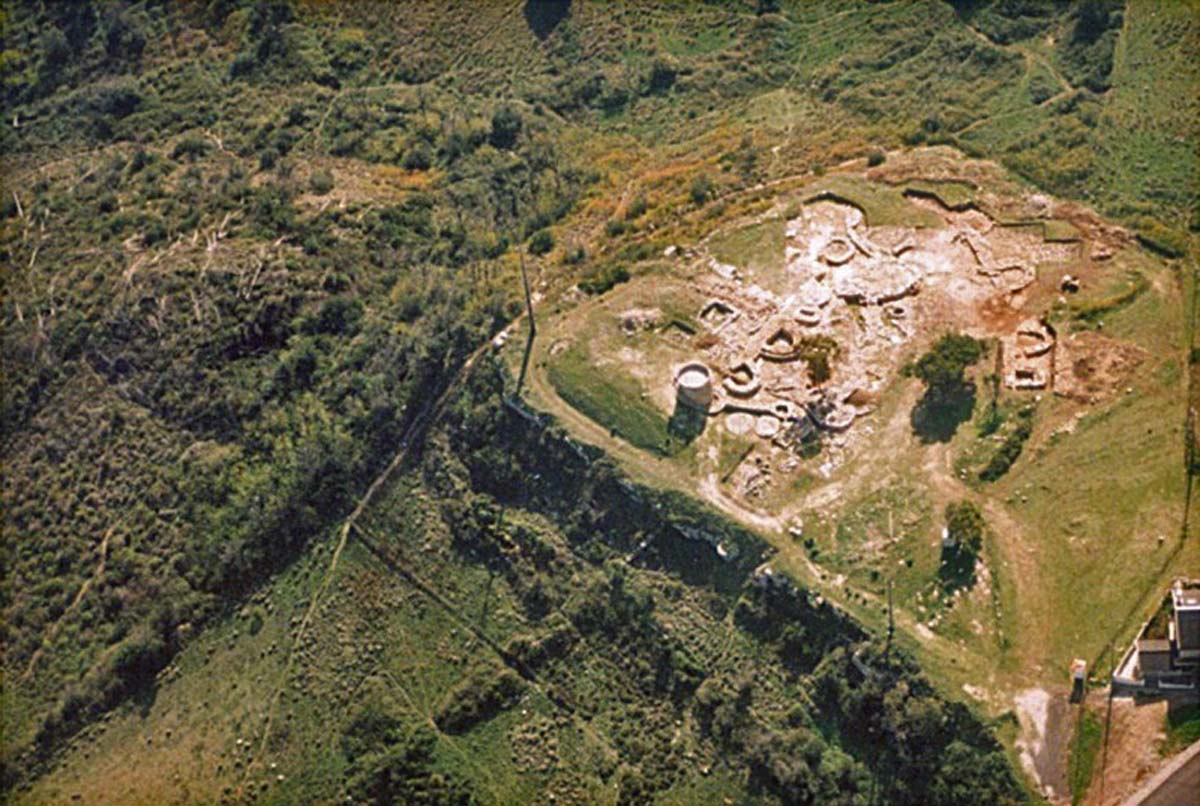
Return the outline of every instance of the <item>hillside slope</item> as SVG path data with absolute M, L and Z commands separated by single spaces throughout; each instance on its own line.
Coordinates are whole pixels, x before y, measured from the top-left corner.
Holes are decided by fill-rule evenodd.
M 899 801 L 1018 798 L 1019 784 L 982 717 L 954 703 L 964 672 L 901 632 L 930 675 L 896 651 L 884 657 L 879 602 L 842 601 L 838 610 L 807 593 L 753 584 L 753 565 L 769 544 L 684 498 L 663 499 L 664 517 L 596 498 L 572 438 L 544 439 L 502 401 L 514 381 L 485 345 L 523 310 L 519 265 L 529 268 L 543 310 L 557 313 L 632 276 L 654 275 L 666 246 L 692 244 L 849 160 L 889 160 L 918 145 L 949 146 L 999 163 L 1033 186 L 1116 218 L 1153 250 L 1155 291 L 1115 321 L 1159 354 L 1158 394 L 1131 396 L 1126 416 L 1180 420 L 1130 450 L 1194 461 L 1195 437 L 1178 416 L 1195 384 L 1195 243 L 1200 127 L 1194 106 L 1200 16 L 1194 3 L 653 3 L 229 3 L 12 4 L 3 10 L 3 306 L 2 479 L 4 784 L 32 803 L 62 799 L 86 784 L 89 799 L 207 800 L 257 791 L 281 801 L 345 797 L 515 802 L 547 790 L 578 801 L 752 799 L 861 799 L 882 788 Z M 1040 457 L 981 495 L 1029 497 L 1028 530 L 1052 532 L 1064 465 L 1120 475 L 1119 418 L 1085 424 L 1109 450 L 1081 455 L 1036 439 Z M 1039 680 L 1080 642 L 1092 650 L 1137 622 L 1153 595 L 1104 620 L 1106 636 L 1045 637 L 1049 611 L 1103 579 L 1096 574 L 1053 580 L 1018 623 L 1032 641 L 1004 673 Z M 657 518 L 698 518 L 747 542 L 736 574 L 664 525 Z M 1114 506 L 1142 495 L 1161 511 L 1184 512 L 1192 477 L 1154 465 Z M 871 748 L 879 735 L 914 736 L 946 751 L 931 769 L 902 741 L 882 756 Z M 1176 555 L 1137 582 L 1200 566 L 1186 525 Z M 598 462 L 607 495 L 640 472 L 614 449 L 620 470 Z M 134 750 L 159 755 L 170 774 L 124 764 Z M 997 770 L 988 782 L 961 772 L 979 762 Z M 341 527 L 373 488 L 355 528 Z

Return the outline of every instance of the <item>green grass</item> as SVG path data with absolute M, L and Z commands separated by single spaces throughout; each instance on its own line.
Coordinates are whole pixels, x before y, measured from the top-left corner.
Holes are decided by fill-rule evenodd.
M 641 384 L 621 370 L 608 365 L 602 378 L 587 346 L 581 342 L 576 342 L 560 355 L 551 359 L 548 368 L 548 377 L 560 396 L 575 409 L 633 445 L 662 456 L 674 456 L 682 447 L 668 432 L 668 416 L 642 398 L 645 390 Z
M 1044 238 L 1047 242 L 1072 242 L 1080 240 L 1081 235 L 1078 229 L 1068 221 L 1056 219 L 1050 219 L 1043 224 Z
M 1131 304 L 1146 290 L 1149 284 L 1146 277 L 1136 272 L 1130 272 L 1121 280 L 1091 294 L 1085 294 L 1071 303 L 1070 310 L 1072 318 L 1084 322 L 1095 323 Z
M 935 213 L 912 204 L 903 194 L 903 189 L 875 183 L 861 177 L 843 174 L 836 174 L 821 178 L 803 193 L 806 200 L 812 200 L 827 195 L 837 200 L 846 202 L 863 210 L 866 226 L 910 226 L 920 228 L 937 228 L 943 226 L 943 220 Z
M 737 267 L 750 281 L 777 292 L 783 291 L 787 284 L 784 259 L 786 222 L 780 217 L 771 217 L 759 223 L 736 229 L 726 235 L 714 239 L 709 246 L 715 260 Z
M 1196 158 L 1194 144 L 1200 137 L 1200 98 L 1195 89 L 1200 80 L 1200 62 L 1191 54 L 1172 46 L 1175 42 L 1195 42 L 1200 33 L 1200 16 L 1196 2 L 1159 3 L 1152 0 L 1134 0 L 1126 6 L 1123 32 L 1114 54 L 1113 84 L 1100 119 L 1094 184 L 1105 206 L 1121 214 L 1146 214 L 1170 224 L 1182 224 L 1194 206 L 1200 179 L 1200 162 Z
M 520 9 L 482 4 L 475 14 L 434 6 L 302 6 L 271 44 L 287 54 L 246 80 L 230 75 L 236 53 L 254 54 L 246 10 L 197 15 L 137 7 L 120 13 L 147 41 L 147 62 L 106 55 L 107 16 L 42 89 L 30 83 L 47 64 L 41 46 L 57 32 L 40 3 L 16 6 L 6 18 L 7 94 L 20 125 L 5 128 L 2 144 L 26 218 L 5 212 L 3 245 L 17 270 L 4 322 L 7 386 L 40 401 L 6 418 L 5 541 L 17 546 L 14 594 L 4 613 L 11 630 L 2 704 L 8 751 L 19 753 L 53 703 L 130 630 L 168 602 L 193 636 L 150 700 L 117 710 L 108 731 L 82 737 L 95 766 L 70 747 L 43 800 L 67 800 L 76 785 L 111 801 L 140 785 L 151 800 L 176 772 L 193 788 L 178 799 L 217 800 L 230 773 L 232 741 L 252 733 L 274 684 L 286 679 L 279 654 L 321 575 L 327 548 L 304 554 L 298 527 L 295 552 L 255 557 L 256 515 L 297 465 L 347 468 L 345 494 L 314 501 L 303 482 L 286 513 L 317 510 L 334 521 L 390 457 L 400 426 L 380 413 L 413 411 L 407 388 L 430 389 L 501 321 L 520 292 L 507 276 L 493 283 L 500 234 L 515 244 L 542 227 L 577 239 L 594 261 L 575 269 L 530 257 L 548 296 L 589 269 L 618 269 L 660 252 L 605 251 L 591 221 L 659 167 L 683 188 L 700 171 L 711 173 L 719 193 L 910 143 L 956 140 L 1057 192 L 1126 215 L 1159 217 L 1176 233 L 1195 205 L 1197 120 L 1196 4 L 1129 3 L 1109 95 L 1033 104 L 1056 88 L 1056 46 L 1040 40 L 999 48 L 966 27 L 946 4 L 786 4 L 781 18 L 758 19 L 745 8 L 676 4 L 580 9 L 544 42 L 533 37 Z M 1117 281 L 1081 293 L 1083 321 L 1104 318 L 1105 334 L 1136 340 L 1149 354 L 1136 399 L 1097 412 L 1003 488 L 1048 583 L 1020 608 L 1034 629 L 1017 637 L 1058 655 L 1095 644 L 1088 618 L 1108 629 L 1154 571 L 1138 541 L 1176 525 L 1163 501 L 1174 501 L 1178 411 L 1166 400 L 1181 388 L 1174 336 L 1173 280 L 1139 269 L 1146 280 L 1135 294 Z M 478 646 L 426 603 L 372 597 L 403 588 L 352 545 L 333 584 L 343 592 L 322 612 L 302 665 L 313 674 L 312 692 L 285 704 L 276 736 L 290 763 L 287 781 L 262 795 L 268 801 L 334 800 L 346 763 L 329 739 L 349 689 L 347 667 L 376 632 L 387 637 L 382 665 L 416 692 L 404 715 L 422 720 Z M 597 349 L 556 368 L 570 403 L 633 445 L 689 461 L 635 373 L 615 372 L 612 385 L 590 378 Z M 535 788 L 509 760 L 505 734 L 520 720 L 510 711 L 462 741 L 439 737 L 438 765 L 487 783 L 493 800 L 534 800 Z M 510 593 L 484 569 L 448 564 L 412 532 L 411 556 L 467 614 L 487 614 L 488 633 L 504 639 L 527 626 Z M 851 483 L 842 564 L 868 590 L 893 573 L 911 595 L 929 568 L 927 546 L 902 542 L 877 560 L 850 559 L 856 542 L 883 529 L 879 508 Z M 832 175 L 818 184 L 865 209 L 870 224 L 934 222 L 894 190 Z M 722 246 L 766 278 L 782 266 L 782 224 L 777 219 Z M 307 333 L 326 292 L 364 300 L 363 332 Z M 718 619 L 695 619 L 684 632 L 713 653 L 753 651 Z M 711 778 L 681 781 L 671 796 L 708 801 L 739 792 L 738 775 L 717 769 Z M 515 149 L 486 146 L 493 106 L 508 100 L 525 122 Z M 113 532 L 112 563 L 56 632 L 62 608 L 92 575 L 100 535 Z M 231 557 L 247 567 L 243 587 L 222 584 L 197 601 L 195 580 Z M 579 689 L 610 693 L 621 676 L 596 659 L 580 663 Z M 672 195 L 650 179 L 645 189 L 656 205 L 627 235 L 638 239 L 675 207 Z M 391 183 L 423 139 L 435 168 L 401 188 Z M 304 199 L 310 167 L 335 179 L 324 214 Z M 315 344 L 314 378 L 283 391 L 289 361 Z M 199 239 L 230 213 L 232 228 L 210 270 Z M 668 92 L 645 92 L 651 64 L 678 61 L 678 80 Z M 254 604 L 255 621 L 221 618 L 265 586 L 275 607 Z M 107 113 L 114 85 L 136 94 L 139 108 L 127 117 Z M 429 233 L 419 215 L 388 218 L 409 197 L 432 204 Z M 349 41 L 363 45 L 361 70 L 328 64 Z M 926 455 L 904 444 L 884 461 L 918 468 Z M 200 38 L 206 47 L 180 58 L 157 45 Z M 652 299 L 669 316 L 690 322 L 695 306 Z M 47 643 L 35 676 L 20 680 L 29 651 Z M 966 186 L 937 184 L 941 199 L 966 204 Z M 1088 613 L 1056 614 L 1063 598 L 1090 602 Z M 969 607 L 959 607 L 955 634 L 970 643 Z M 801 473 L 779 498 L 799 496 L 814 477 Z M 1073 237 L 1067 222 L 1047 222 L 1047 239 Z M 596 86 L 619 105 L 603 109 L 586 94 Z M 151 163 L 136 172 L 126 161 L 141 147 Z M 721 468 L 742 448 L 720 441 Z M 588 742 L 564 728 L 565 753 Z M 922 559 L 908 570 L 894 554 L 912 551 Z M 584 801 L 614 795 L 593 781 Z M 711 204 L 712 224 L 723 218 L 724 198 Z M 413 507 L 404 517 L 436 532 Z M 1120 568 L 1111 587 L 1102 567 Z M 599 160 L 611 148 L 629 159 Z
M 719 456 L 717 466 L 717 472 L 719 478 L 723 483 L 750 454 L 757 443 L 752 439 L 734 436 L 724 432 L 720 439 Z
M 1200 740 L 1200 705 L 1192 704 L 1169 709 L 1166 728 L 1167 736 L 1163 748 L 1163 756 L 1170 755 L 1180 751 Z
M 946 207 L 953 210 L 962 210 L 974 205 L 976 198 L 975 190 L 969 183 L 954 181 L 937 182 L 927 181 L 910 182 L 905 185 L 906 192 L 933 197 Z
M 1086 414 L 1070 437 L 1043 442 L 1045 425 L 1038 427 L 1024 456 L 995 486 L 997 495 L 1004 497 L 1021 531 L 1020 541 L 1035 550 L 1038 579 L 1018 579 L 1020 602 L 1018 633 L 1026 651 L 1057 668 L 1065 668 L 1072 657 L 1096 657 L 1111 640 L 1123 645 L 1139 619 L 1132 612 L 1163 576 L 1165 555 L 1178 541 L 1178 503 L 1183 495 L 1182 444 L 1178 431 L 1184 415 L 1179 382 L 1163 384 L 1158 362 L 1146 362 L 1130 383 L 1141 394 L 1124 396 Z M 1162 333 L 1173 333 L 1171 318 L 1179 314 L 1163 307 L 1157 294 L 1145 293 L 1142 299 L 1105 320 L 1105 332 L 1116 337 L 1145 339 L 1143 346 L 1160 356 L 1171 347 L 1161 345 Z M 1045 420 L 1056 420 L 1061 404 L 1056 401 L 1045 411 Z M 1085 606 L 1062 609 L 1058 602 L 1075 601 Z M 1158 534 L 1167 539 L 1165 548 L 1156 548 Z M 1100 467 L 1113 468 L 1114 472 L 1096 474 Z M 1112 524 L 1123 524 L 1114 536 Z
M 1086 794 L 1089 786 L 1103 737 L 1103 725 L 1099 716 L 1085 707 L 1081 712 L 1070 747 L 1068 761 L 1068 776 L 1073 805 L 1080 803 Z
M 862 497 L 848 503 L 841 510 L 828 554 L 822 554 L 820 562 L 847 573 L 858 585 L 877 594 L 885 594 L 888 580 L 894 581 L 896 599 L 915 607 L 918 599 L 930 593 L 930 585 L 936 581 L 939 558 L 938 549 L 932 548 L 930 538 L 934 531 L 935 514 L 925 492 L 901 481 L 893 480 Z

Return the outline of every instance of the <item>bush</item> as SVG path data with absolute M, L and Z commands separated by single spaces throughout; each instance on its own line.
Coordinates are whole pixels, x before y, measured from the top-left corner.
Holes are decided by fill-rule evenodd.
M 947 589 L 968 586 L 974 583 L 974 568 L 983 543 L 984 521 L 981 513 L 971 501 L 949 503 L 945 508 L 946 536 L 942 546 L 939 575 Z
M 415 171 L 427 170 L 431 167 L 433 159 L 432 155 L 428 147 L 423 143 L 417 143 L 407 150 L 402 161 L 402 165 L 406 170 Z
M 627 223 L 623 220 L 614 218 L 606 222 L 605 229 L 606 234 L 610 237 L 617 237 L 627 231 L 628 227 Z
M 309 187 L 312 192 L 318 195 L 325 195 L 333 189 L 334 185 L 334 180 L 330 171 L 322 169 L 313 172 L 310 176 L 309 181 Z
M 978 474 L 980 480 L 987 482 L 995 481 L 1004 475 L 1021 454 L 1024 444 L 1032 433 L 1034 406 L 1028 405 L 1017 412 L 1015 428 L 1005 437 L 1003 442 L 987 464 Z
M 666 58 L 659 58 L 654 61 L 648 79 L 648 88 L 650 93 L 659 94 L 667 92 L 674 84 L 677 76 L 678 68 L 674 61 Z
M 630 273 L 624 265 L 612 265 L 579 283 L 579 288 L 590 295 L 599 295 L 609 290 L 618 284 L 630 280 Z
M 692 202 L 698 206 L 702 205 L 712 196 L 714 188 L 711 179 L 706 175 L 703 174 L 696 177 L 691 184 L 690 195 Z
M 884 152 L 877 150 L 872 150 L 867 157 L 867 165 L 870 167 L 878 166 L 884 163 L 886 159 Z
M 983 344 L 967 335 L 947 334 L 940 339 L 918 360 L 905 366 L 903 371 L 906 376 L 919 378 L 926 386 L 925 392 L 914 408 L 911 419 L 914 431 L 924 442 L 945 442 L 952 438 L 959 424 L 971 418 L 975 402 L 975 385 L 964 378 L 965 368 L 976 362 L 983 355 Z
M 448 692 L 435 718 L 438 728 L 450 734 L 461 734 L 478 724 L 493 717 L 518 697 L 525 689 L 525 682 L 509 668 L 497 671 L 481 670 L 469 675 L 457 686 Z
M 549 230 L 541 229 L 534 233 L 529 242 L 529 248 L 530 252 L 536 255 L 545 255 L 553 248 L 555 243 L 552 235 Z
M 212 148 L 212 144 L 207 140 L 200 137 L 190 136 L 184 138 L 176 144 L 171 153 L 171 158 L 177 160 L 184 158 L 191 160 L 196 158 L 205 156 Z
M 512 105 L 504 104 L 494 112 L 491 123 L 490 144 L 499 149 L 511 149 L 515 144 L 523 124 L 521 115 Z

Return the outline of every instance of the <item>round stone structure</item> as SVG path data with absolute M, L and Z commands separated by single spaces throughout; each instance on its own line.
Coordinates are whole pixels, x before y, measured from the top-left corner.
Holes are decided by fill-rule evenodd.
M 679 367 L 675 375 L 675 382 L 678 402 L 692 408 L 707 412 L 711 405 L 713 398 L 712 372 L 705 364 L 698 362 L 690 362 Z

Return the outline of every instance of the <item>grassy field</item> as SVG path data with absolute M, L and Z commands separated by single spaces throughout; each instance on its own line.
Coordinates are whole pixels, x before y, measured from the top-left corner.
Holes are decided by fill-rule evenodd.
M 592 361 L 590 349 L 585 345 L 576 343 L 554 359 L 548 370 L 548 377 L 565 400 L 577 409 L 634 446 L 665 456 L 675 454 L 677 447 L 668 431 L 669 417 L 644 399 L 644 386 L 618 370 L 610 370 L 608 381 L 602 384 L 595 383 L 595 376 L 603 370 Z
M 782 217 L 771 217 L 759 223 L 731 232 L 726 236 L 713 241 L 709 248 L 714 258 L 723 263 L 737 267 L 749 280 L 777 293 L 783 293 L 787 287 L 784 258 L 785 236 L 786 223 Z
M 861 177 L 837 173 L 818 180 L 805 194 L 806 199 L 816 198 L 824 194 L 847 201 L 863 211 L 866 226 L 909 226 L 921 228 L 942 226 L 942 220 L 932 212 L 915 206 L 903 195 L 903 189 L 871 182 Z
M 1114 54 L 1113 88 L 1101 113 L 1095 191 L 1100 200 L 1120 213 L 1156 217 L 1181 230 L 1188 218 L 1188 204 L 1194 206 L 1200 179 L 1195 143 L 1200 136 L 1200 103 L 1194 90 L 1200 79 L 1200 67 L 1195 60 L 1170 46 L 1174 43 L 1187 43 L 1193 53 L 1200 42 L 1200 7 L 1193 1 L 1163 4 L 1145 0 L 1134 0 L 1126 5 L 1123 29 Z
M 530 267 L 541 310 L 570 313 L 581 277 L 665 281 L 663 249 L 722 232 L 713 249 L 774 271 L 781 221 L 740 233 L 723 229 L 819 187 L 855 201 L 873 224 L 936 221 L 903 196 L 907 187 L 961 206 L 1000 186 L 986 163 L 974 164 L 969 183 L 947 184 L 940 170 L 919 181 L 900 170 L 919 145 L 954 146 L 1014 172 L 1003 184 L 1093 206 L 1173 252 L 1195 254 L 1200 28 L 1196 3 L 1130 0 L 1085 53 L 1078 49 L 1076 6 L 1017 9 L 1006 3 L 783 2 L 778 13 L 756 14 L 753 4 L 575 3 L 563 19 L 539 19 L 539 4 L 124 5 L 63 15 L 54 4 L 14 5 L 3 17 L 4 168 L 14 192 L 0 206 L 0 244 L 12 269 L 3 304 L 4 567 L 4 777 L 37 779 L 22 800 L 209 800 L 253 782 L 263 801 L 333 800 L 358 769 L 330 735 L 352 706 L 381 698 L 407 727 L 429 725 L 461 679 L 498 674 L 497 658 L 449 614 L 458 607 L 503 641 L 525 630 L 521 607 L 484 566 L 447 560 L 440 526 L 429 538 L 385 517 L 367 527 L 401 543 L 453 606 L 446 609 L 351 540 L 315 626 L 292 664 L 283 657 L 327 564 L 334 530 L 453 373 L 521 309 L 516 248 Z M 1069 657 L 1100 659 L 1126 640 L 1175 570 L 1200 568 L 1194 535 L 1181 533 L 1183 400 L 1200 378 L 1194 343 L 1195 265 L 1131 248 L 1061 308 L 1061 333 L 1090 328 L 1146 351 L 1124 392 L 1085 413 L 1067 400 L 1045 399 L 1021 459 L 994 485 L 962 484 L 954 462 L 992 449 L 968 423 L 948 446 L 918 446 L 907 429 L 913 381 L 888 389 L 875 415 L 888 448 L 823 480 L 809 468 L 758 513 L 724 498 L 712 504 L 771 540 L 775 564 L 880 630 L 885 581 L 896 578 L 900 644 L 919 656 L 943 693 L 974 685 L 991 713 L 1001 713 L 1014 686 L 1061 681 Z M 547 729 L 554 705 L 538 691 L 463 736 L 437 729 L 427 768 L 448 779 L 462 774 L 493 800 L 527 800 L 554 784 L 566 800 L 615 801 L 616 759 L 651 757 L 674 721 L 615 703 L 639 699 L 604 645 L 583 644 L 573 685 L 609 712 Z M 562 320 L 543 332 L 577 337 L 557 356 L 539 339 L 528 400 L 613 457 L 634 480 L 695 495 L 697 478 L 725 472 L 745 448 L 712 429 L 685 446 L 669 434 L 671 407 L 641 371 L 673 362 L 666 352 L 624 362 L 607 388 L 590 383 L 612 344 L 643 348 L 615 331 L 575 332 Z M 983 505 L 988 579 L 929 628 L 928 590 L 943 505 L 964 497 Z M 658 614 L 680 642 L 694 639 L 724 673 L 767 652 L 696 593 L 650 577 Z M 708 746 L 662 796 L 678 802 L 743 797 L 744 768 L 722 765 Z M 557 744 L 561 766 L 550 773 L 512 757 L 518 746 Z M 886 186 L 845 177 L 837 167 L 870 156 Z M 696 305 L 647 292 L 643 303 L 685 319 Z M 812 525 L 818 554 L 785 533 L 793 515 Z M 886 550 L 864 550 L 896 529 L 893 507 L 915 522 Z M 783 700 L 802 696 L 769 662 L 762 673 Z M 838 494 L 803 513 L 787 503 L 819 494 L 826 481 Z M 265 756 L 254 741 L 271 708 L 274 739 Z M 1046 222 L 1047 239 L 1075 238 L 1074 224 Z M 622 735 L 621 722 L 652 725 L 649 736 Z M 581 495 L 574 528 L 590 529 Z M 405 522 L 421 516 L 390 501 Z
M 1200 706 L 1192 705 L 1180 707 L 1168 712 L 1166 741 L 1162 751 L 1164 755 L 1175 753 L 1187 747 L 1200 740 Z

